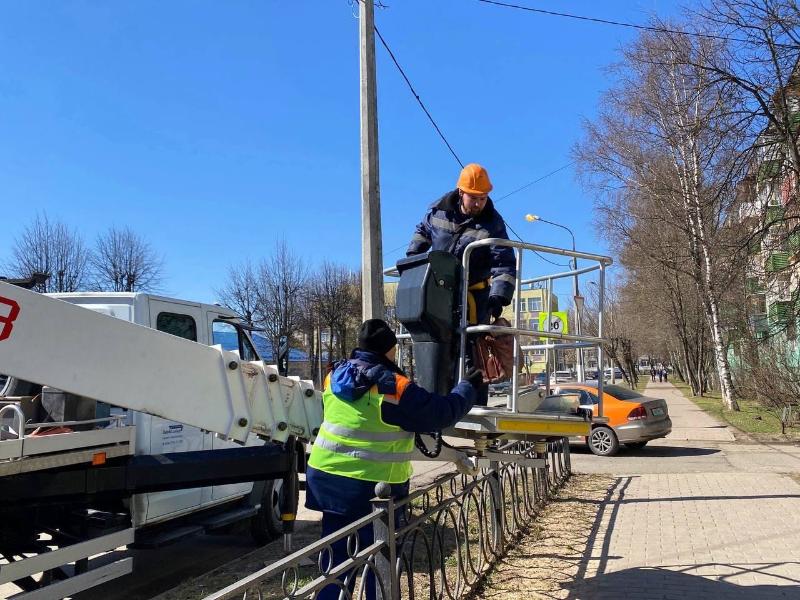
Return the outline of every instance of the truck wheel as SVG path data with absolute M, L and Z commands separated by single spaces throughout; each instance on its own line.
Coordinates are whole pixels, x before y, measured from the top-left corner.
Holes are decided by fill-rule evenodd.
M 598 426 L 591 431 L 588 442 L 591 452 L 599 456 L 612 456 L 616 454 L 619 448 L 619 442 L 615 433 L 611 428 L 603 426 Z
M 17 396 L 36 396 L 41 392 L 42 386 L 34 383 L 8 376 L 0 375 L 0 397 Z
M 283 479 L 266 480 L 260 510 L 251 520 L 251 535 L 257 544 L 262 545 L 267 543 L 282 534 L 282 522 L 280 518 L 280 499 L 283 487 Z M 294 489 L 298 490 L 297 497 L 299 497 L 299 485 Z

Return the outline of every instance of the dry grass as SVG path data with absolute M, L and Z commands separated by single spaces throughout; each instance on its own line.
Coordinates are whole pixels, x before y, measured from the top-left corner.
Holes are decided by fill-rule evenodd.
M 158 596 L 152 600 L 198 600 L 227 586 L 283 558 L 282 542 L 277 540 L 244 556 L 219 567 L 202 576 L 182 582 L 174 588 Z M 294 548 L 298 549 L 317 541 L 320 536 L 320 523 L 309 523 L 294 535 Z M 279 579 L 270 582 L 271 585 L 264 586 L 264 598 L 277 598 L 282 596 Z M 308 567 L 301 569 L 299 574 L 302 582 L 303 578 L 317 574 L 317 568 Z
M 487 573 L 484 581 L 471 596 L 477 598 L 496 598 L 501 600 L 541 598 L 566 598 L 587 558 L 585 552 L 599 508 L 613 482 L 612 477 L 593 475 L 573 475 L 569 481 L 544 508 L 508 551 Z M 281 543 L 273 543 L 216 569 L 203 576 L 187 581 L 153 600 L 198 600 L 282 558 Z M 295 535 L 295 547 L 299 548 L 319 539 L 319 524 L 309 524 Z M 457 569 L 457 549 L 454 544 L 446 544 L 445 569 L 453 582 Z M 262 583 L 263 598 L 283 598 L 279 579 Z M 315 566 L 300 568 L 299 574 L 301 586 L 319 574 Z M 468 536 L 475 542 L 480 530 L 473 514 L 468 517 Z M 416 591 L 424 596 L 427 587 L 424 575 L 416 571 L 414 575 Z M 423 565 L 416 565 L 424 572 Z
M 588 558 L 587 549 L 599 509 L 614 481 L 613 477 L 594 475 L 574 475 L 554 500 L 546 506 L 529 531 L 491 570 L 485 582 L 475 594 L 476 598 L 503 600 L 522 600 L 567 598 L 575 587 L 576 577 L 585 571 Z
M 766 442 L 793 442 L 800 441 L 800 428 L 796 427 L 787 428 L 786 434 L 781 433 L 780 419 L 777 413 L 752 400 L 742 399 L 738 400 L 740 411 L 734 411 L 726 410 L 719 391 L 711 391 L 702 397 L 693 397 L 689 386 L 678 379 L 672 382 L 683 394 L 700 408 L 727 424 L 759 441 Z

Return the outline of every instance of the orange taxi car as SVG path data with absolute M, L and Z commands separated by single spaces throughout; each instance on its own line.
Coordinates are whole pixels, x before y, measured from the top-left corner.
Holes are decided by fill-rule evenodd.
M 651 440 L 667 436 L 671 432 L 672 423 L 668 413 L 667 403 L 663 399 L 650 398 L 630 389 L 615 385 L 603 385 L 603 413 L 608 419 L 608 424 L 595 424 L 586 442 L 593 453 L 602 456 L 611 456 L 617 453 L 621 443 L 631 448 L 641 449 Z M 581 408 L 592 408 L 593 415 L 598 415 L 598 395 L 596 382 L 581 382 L 561 385 L 555 389 L 555 394 L 572 393 L 579 393 Z

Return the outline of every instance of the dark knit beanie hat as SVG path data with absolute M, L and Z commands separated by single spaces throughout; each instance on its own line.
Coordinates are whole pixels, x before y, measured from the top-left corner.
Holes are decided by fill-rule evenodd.
M 358 345 L 360 349 L 373 352 L 383 355 L 390 351 L 397 343 L 397 339 L 394 333 L 384 321 L 380 319 L 369 319 L 362 324 L 359 331 L 358 340 Z

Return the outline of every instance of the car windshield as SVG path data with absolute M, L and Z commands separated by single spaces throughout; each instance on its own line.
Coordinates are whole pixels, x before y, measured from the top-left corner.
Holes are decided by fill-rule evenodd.
M 607 385 L 602 388 L 604 392 L 620 400 L 633 400 L 643 398 L 643 395 L 633 390 L 627 389 L 623 387 L 615 385 Z

